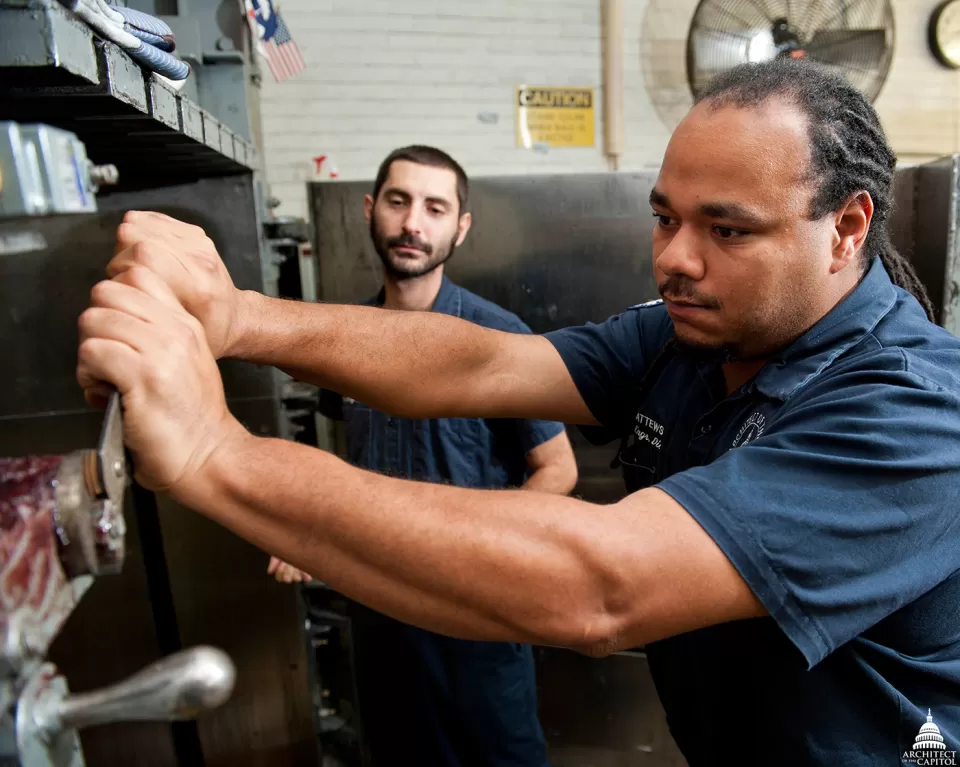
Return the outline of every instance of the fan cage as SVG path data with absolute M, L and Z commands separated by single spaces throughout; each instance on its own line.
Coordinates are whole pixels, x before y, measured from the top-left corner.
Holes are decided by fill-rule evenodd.
M 739 64 L 760 62 L 783 56 L 813 60 L 839 71 L 872 101 L 879 95 L 890 68 L 895 41 L 893 11 L 889 0 L 701 0 L 694 14 L 687 40 L 687 80 L 695 98 L 715 76 Z

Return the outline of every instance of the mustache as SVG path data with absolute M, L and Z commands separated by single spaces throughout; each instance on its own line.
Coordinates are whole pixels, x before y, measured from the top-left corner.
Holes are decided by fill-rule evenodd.
M 433 250 L 432 245 L 410 234 L 402 234 L 395 237 L 386 239 L 385 243 L 388 248 L 393 248 L 402 247 L 413 248 L 421 251 L 426 255 L 431 255 Z
M 712 309 L 722 308 L 719 300 L 712 296 L 702 293 L 697 290 L 694 282 L 688 278 L 680 275 L 673 275 L 664 282 L 658 285 L 658 291 L 663 299 L 692 303 Z

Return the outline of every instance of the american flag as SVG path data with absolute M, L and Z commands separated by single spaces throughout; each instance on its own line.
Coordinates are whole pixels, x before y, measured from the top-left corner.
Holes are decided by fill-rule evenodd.
M 244 0 L 253 40 L 258 52 L 265 58 L 272 75 L 278 83 L 294 76 L 305 68 L 305 62 L 285 23 L 271 0 Z

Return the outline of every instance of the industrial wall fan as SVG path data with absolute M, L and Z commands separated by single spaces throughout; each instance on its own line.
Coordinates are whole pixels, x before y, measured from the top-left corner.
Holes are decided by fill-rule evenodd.
M 842 71 L 851 83 L 873 100 L 878 94 L 890 68 L 894 38 L 893 13 L 889 0 L 701 0 L 695 12 L 687 42 L 687 74 L 690 87 L 695 97 L 714 76 L 739 64 L 764 61 L 782 57 L 811 59 Z

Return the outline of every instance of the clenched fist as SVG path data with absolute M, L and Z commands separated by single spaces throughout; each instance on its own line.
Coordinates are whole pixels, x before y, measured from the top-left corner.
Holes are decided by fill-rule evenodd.
M 124 441 L 133 454 L 137 481 L 148 489 L 171 492 L 178 500 L 188 497 L 214 453 L 250 436 L 228 411 L 218 368 L 199 322 L 188 314 L 165 282 L 148 269 L 132 265 L 112 280 L 98 283 L 91 292 L 91 305 L 79 318 L 80 339 L 77 376 L 89 402 L 96 403 L 107 393 L 105 386 L 113 386 L 120 392 L 124 408 Z
M 229 357 L 241 333 L 243 292 L 235 287 L 213 243 L 201 228 L 180 221 L 160 213 L 131 211 L 127 213 L 117 231 L 116 254 L 107 267 L 108 276 L 115 277 L 135 267 L 145 267 L 162 279 L 185 309 L 201 322 L 210 350 L 215 358 Z

